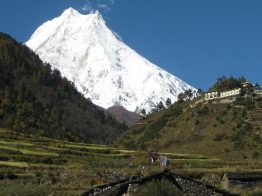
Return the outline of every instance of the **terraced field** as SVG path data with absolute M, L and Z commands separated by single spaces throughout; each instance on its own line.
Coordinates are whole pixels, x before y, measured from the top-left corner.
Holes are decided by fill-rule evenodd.
M 7 130 L 0 129 L 0 195 L 48 195 L 53 192 L 56 195 L 79 195 L 91 186 L 117 180 L 128 176 L 140 174 L 144 166 L 144 175 L 161 170 L 158 165 L 148 168 L 148 156 L 147 152 L 141 151 L 127 150 L 119 149 L 113 146 L 98 145 L 68 142 L 18 133 Z M 262 171 L 262 162 L 257 161 L 247 162 L 233 162 L 220 160 L 215 157 L 208 157 L 200 155 L 184 154 L 169 153 L 163 153 L 171 160 L 170 169 L 178 173 L 186 174 L 220 187 L 220 180 L 222 173 L 230 171 Z M 134 155 L 133 167 L 128 167 L 128 163 L 130 155 Z

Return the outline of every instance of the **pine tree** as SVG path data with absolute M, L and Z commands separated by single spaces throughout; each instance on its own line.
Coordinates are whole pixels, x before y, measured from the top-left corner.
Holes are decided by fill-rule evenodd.
M 167 108 L 169 108 L 170 107 L 172 103 L 171 104 L 171 99 L 169 98 L 167 98 L 166 103 Z
M 142 116 L 145 116 L 146 114 L 146 110 L 144 109 L 142 109 L 140 113 L 141 113 Z
M 6 128 L 21 132 L 58 138 L 73 138 L 77 139 L 81 138 L 88 142 L 109 142 L 116 138 L 126 127 L 108 116 L 89 101 L 84 98 L 76 89 L 73 84 L 66 79 L 61 77 L 60 71 L 55 70 L 51 71 L 51 67 L 48 63 L 43 63 L 35 53 L 25 46 L 17 42 L 6 34 L 0 33 L 0 127 Z M 106 131 L 109 137 L 100 138 Z M 86 124 L 83 119 L 87 120 L 91 123 Z
M 158 111 L 161 111 L 165 109 L 164 105 L 162 101 L 160 101 L 157 106 Z

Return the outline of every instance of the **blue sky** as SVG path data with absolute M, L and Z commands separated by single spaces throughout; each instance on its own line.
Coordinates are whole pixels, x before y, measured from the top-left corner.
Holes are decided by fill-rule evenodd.
M 139 53 L 151 61 L 197 88 L 208 89 L 215 81 L 217 77 L 224 75 L 245 76 L 252 82 L 258 82 L 262 85 L 262 0 L 46 0 L 42 1 L 32 0 L 1 0 L 0 5 L 0 31 L 8 33 L 20 42 L 26 41 L 38 26 L 44 22 L 58 16 L 67 8 L 71 6 L 83 13 L 87 13 L 92 10 L 99 9 L 102 13 L 109 27 L 123 38 L 124 42 Z

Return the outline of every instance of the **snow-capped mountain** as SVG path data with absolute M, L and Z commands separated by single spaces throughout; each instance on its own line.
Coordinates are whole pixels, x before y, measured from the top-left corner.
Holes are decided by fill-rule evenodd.
M 126 45 L 117 34 L 111 31 L 107 26 L 101 15 L 98 11 L 87 15 L 82 15 L 71 7 L 63 12 L 61 16 L 46 22 L 37 29 L 26 43 L 26 45 L 36 52 L 43 61 L 50 63 L 53 69 L 58 69 L 62 75 L 74 83 L 76 87 L 86 98 L 90 98 L 92 102 L 102 107 L 107 108 L 116 105 L 120 105 L 131 111 L 137 112 L 143 108 L 149 112 L 155 105 L 161 101 L 165 102 L 168 97 L 172 102 L 176 101 L 178 94 L 189 88 L 194 89 L 180 79 L 174 76 L 153 64 Z

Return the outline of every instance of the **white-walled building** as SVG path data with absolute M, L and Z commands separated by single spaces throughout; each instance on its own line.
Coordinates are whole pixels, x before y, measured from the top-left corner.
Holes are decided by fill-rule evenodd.
M 220 93 L 220 98 L 228 97 L 232 96 L 236 96 L 241 94 L 241 88 L 236 89 L 223 92 Z
M 257 87 L 254 91 L 254 93 L 258 95 L 262 95 L 262 87 L 258 88 Z
M 219 97 L 219 93 L 216 91 L 217 92 L 213 92 L 207 93 L 205 95 L 205 100 L 209 100 L 218 98 Z
M 235 89 L 227 91 L 221 92 L 221 93 L 216 91 L 214 92 L 206 93 L 205 96 L 205 100 L 209 100 L 221 98 L 225 98 L 235 96 L 237 96 L 241 94 L 241 88 L 237 88 L 239 89 Z

